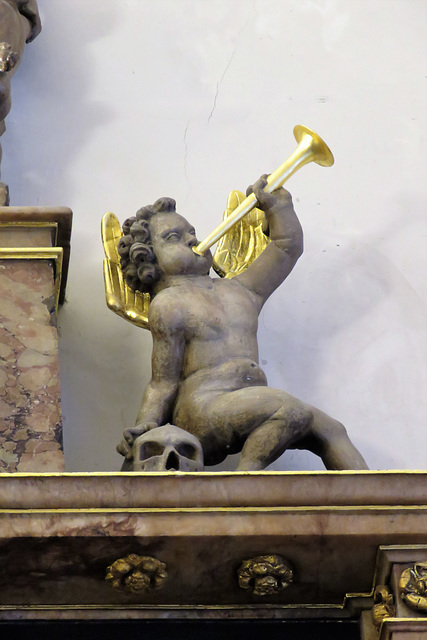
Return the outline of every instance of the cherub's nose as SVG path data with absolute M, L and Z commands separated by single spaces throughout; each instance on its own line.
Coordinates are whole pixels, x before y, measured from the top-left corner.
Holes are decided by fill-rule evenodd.
M 194 235 L 190 234 L 189 235 L 187 239 L 187 243 L 189 247 L 193 247 L 194 246 L 198 243 L 197 239 Z

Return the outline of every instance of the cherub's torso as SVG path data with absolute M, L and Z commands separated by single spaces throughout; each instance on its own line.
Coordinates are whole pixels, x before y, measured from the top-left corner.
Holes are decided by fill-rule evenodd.
M 185 342 L 185 348 L 182 378 L 187 379 L 197 372 L 204 371 L 208 376 L 210 371 L 238 359 L 241 364 L 246 360 L 251 371 L 258 362 L 257 329 L 260 304 L 256 297 L 236 281 L 216 278 L 205 278 L 195 283 L 189 278 L 184 277 L 181 284 L 165 289 L 157 295 L 162 296 L 163 319 L 166 325 L 170 321 L 169 331 L 182 332 Z M 227 369 L 233 377 L 232 365 L 228 364 Z

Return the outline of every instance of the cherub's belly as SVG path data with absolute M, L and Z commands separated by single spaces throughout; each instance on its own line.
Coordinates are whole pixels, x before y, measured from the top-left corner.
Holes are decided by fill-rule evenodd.
M 234 429 L 216 421 L 212 412 L 213 405 L 220 397 L 234 391 L 250 387 L 268 386 L 265 374 L 256 362 L 248 358 L 236 357 L 214 367 L 207 368 L 194 373 L 181 383 L 173 413 L 173 423 L 194 434 L 201 442 L 204 452 L 206 464 L 211 465 L 220 463 L 228 454 L 240 451 L 243 444 L 242 439 Z
M 192 398 L 195 399 L 213 392 L 228 392 L 252 386 L 267 386 L 267 380 L 264 372 L 256 362 L 247 358 L 236 357 L 229 360 L 214 367 L 205 368 L 194 373 L 181 383 L 176 404 L 176 409 L 178 409 L 179 404 Z

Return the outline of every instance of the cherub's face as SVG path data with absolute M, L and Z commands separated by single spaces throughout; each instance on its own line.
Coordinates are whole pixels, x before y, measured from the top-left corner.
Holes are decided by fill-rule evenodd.
M 207 275 L 212 265 L 212 255 L 208 250 L 203 256 L 199 256 L 193 251 L 192 247 L 198 244 L 194 229 L 185 218 L 176 213 L 159 213 L 150 219 L 150 224 L 151 241 L 160 271 L 165 275 Z

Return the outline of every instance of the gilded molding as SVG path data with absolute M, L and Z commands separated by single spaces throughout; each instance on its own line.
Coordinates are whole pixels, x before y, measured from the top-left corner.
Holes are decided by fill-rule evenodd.
M 239 587 L 244 590 L 249 590 L 255 595 L 260 596 L 273 595 L 286 588 L 293 580 L 293 571 L 288 562 L 278 555 L 273 554 L 269 555 L 264 555 L 243 561 L 238 571 L 238 577 Z
M 0 248 L 0 260 L 3 259 L 7 260 L 11 259 L 20 260 L 53 260 L 55 265 L 54 282 L 54 289 L 55 311 L 58 312 L 62 276 L 63 254 L 63 247 L 45 247 L 23 248 L 19 247 L 17 248 Z
M 131 554 L 123 558 L 119 558 L 108 567 L 105 579 L 108 584 L 114 589 L 128 592 L 129 593 L 142 593 L 161 589 L 167 577 L 166 565 L 162 562 L 155 558 L 150 556 L 139 556 L 136 554 Z
M 59 292 L 58 297 L 60 305 L 64 303 L 70 252 L 70 245 L 72 221 L 72 211 L 67 207 L 28 207 L 0 206 L 0 229 L 32 230 L 37 229 L 47 229 L 51 231 L 52 241 L 55 249 L 62 248 L 63 252 L 63 256 L 61 262 L 61 279 L 57 282 L 55 278 L 55 286 L 59 285 Z M 22 259 L 28 259 L 28 255 L 26 257 Z

